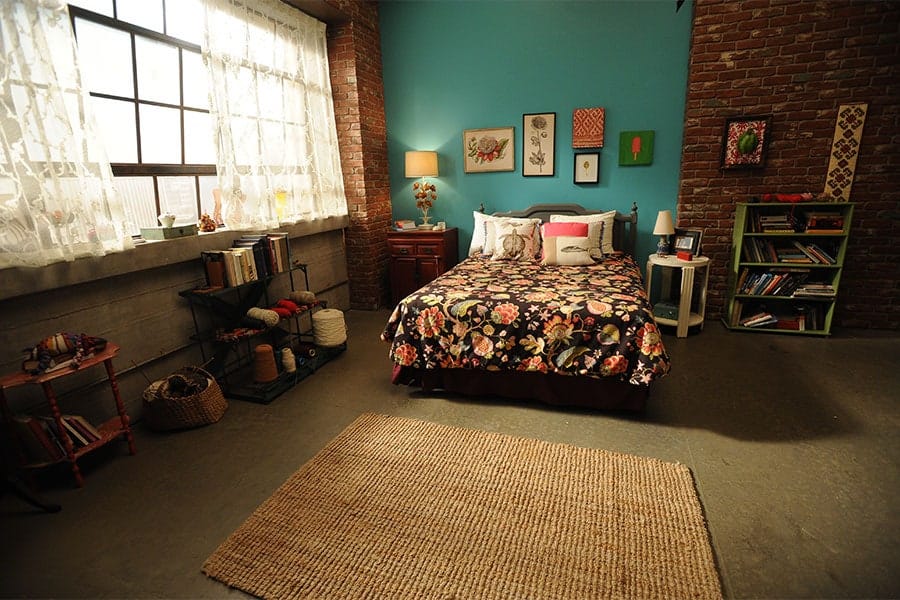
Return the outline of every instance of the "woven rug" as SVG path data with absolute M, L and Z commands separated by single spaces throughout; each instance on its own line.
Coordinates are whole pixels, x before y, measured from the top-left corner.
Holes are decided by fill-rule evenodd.
M 688 467 L 657 460 L 367 413 L 359 418 L 295 473 L 234 532 L 203 565 L 203 573 L 230 586 L 265 598 L 514 598 L 722 598 L 719 581 L 701 509 Z

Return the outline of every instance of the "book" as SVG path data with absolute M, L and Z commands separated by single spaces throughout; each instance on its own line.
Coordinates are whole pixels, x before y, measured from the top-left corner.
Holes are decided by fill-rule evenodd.
M 76 447 L 82 447 L 89 444 L 88 440 L 82 435 L 78 428 L 74 426 L 66 415 L 63 415 L 61 420 L 71 440 Z
M 98 429 L 91 424 L 87 419 L 80 415 L 71 415 L 70 418 L 75 422 L 96 441 L 103 437 Z
M 28 460 L 37 463 L 57 460 L 63 456 L 56 446 L 49 438 L 36 418 L 28 416 L 13 416 L 12 421 L 15 427 L 16 435 L 20 442 Z

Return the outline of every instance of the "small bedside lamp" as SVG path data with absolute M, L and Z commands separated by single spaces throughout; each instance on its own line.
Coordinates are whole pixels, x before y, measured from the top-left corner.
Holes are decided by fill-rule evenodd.
M 665 256 L 669 254 L 669 247 L 668 236 L 675 233 L 671 210 L 663 210 L 658 213 L 657 220 L 652 234 L 661 236 L 657 248 L 657 256 Z
M 423 226 L 427 227 L 430 223 L 428 212 L 437 196 L 436 187 L 432 184 L 427 183 L 425 177 L 438 177 L 438 156 L 436 151 L 407 151 L 405 155 L 405 176 L 409 178 L 414 177 L 421 177 L 421 181 L 414 183 L 413 188 L 416 205 L 423 213 Z

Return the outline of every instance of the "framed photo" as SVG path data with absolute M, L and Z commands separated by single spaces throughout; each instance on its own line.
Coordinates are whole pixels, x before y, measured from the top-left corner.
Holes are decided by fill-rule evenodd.
M 771 132 L 771 115 L 726 118 L 724 127 L 721 160 L 721 169 L 743 169 L 760 168 L 764 166 L 766 155 L 766 150 Z
M 553 176 L 555 161 L 555 127 L 556 113 L 536 113 L 534 114 L 523 114 L 523 167 L 522 172 L 523 176 Z
M 496 128 L 464 130 L 463 135 L 464 161 L 464 172 L 469 173 L 503 171 L 511 171 L 515 170 L 514 151 L 514 126 Z
M 675 228 L 675 233 L 672 253 L 676 251 L 686 251 L 690 252 L 695 256 L 701 255 L 701 242 L 703 231 L 702 229 L 686 228 Z
M 574 183 L 599 183 L 599 153 L 576 153 L 574 156 Z
M 620 133 L 619 142 L 619 166 L 644 166 L 652 164 L 655 138 L 655 131 L 651 130 L 644 130 L 642 131 L 624 131 Z

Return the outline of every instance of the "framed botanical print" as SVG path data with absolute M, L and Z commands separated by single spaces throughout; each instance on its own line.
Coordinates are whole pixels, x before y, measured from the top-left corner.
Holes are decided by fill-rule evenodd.
M 721 169 L 741 169 L 760 168 L 764 166 L 766 155 L 766 150 L 771 131 L 771 115 L 735 117 L 726 119 L 723 135 L 721 162 Z
M 555 127 L 556 113 L 523 114 L 523 167 L 522 172 L 523 176 L 553 176 L 555 161 Z
M 464 161 L 464 172 L 469 173 L 500 171 L 511 171 L 515 170 L 514 151 L 514 127 L 502 127 L 498 128 L 476 129 L 464 130 L 463 135 Z
M 599 153 L 576 153 L 574 156 L 574 183 L 591 184 L 599 182 Z

